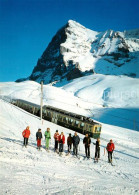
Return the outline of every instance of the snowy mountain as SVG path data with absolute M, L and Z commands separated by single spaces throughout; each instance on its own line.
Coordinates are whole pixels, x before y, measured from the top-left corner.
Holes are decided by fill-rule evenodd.
M 139 58 L 139 29 L 128 31 L 120 32 L 118 31 L 108 30 L 104 32 L 97 32 L 86 28 L 80 24 L 74 21 L 69 20 L 67 24 L 58 31 L 42 55 L 39 59 L 31 75 L 26 79 L 20 79 L 16 81 L 33 80 L 39 82 L 44 79 L 44 83 L 49 83 L 57 81 L 66 80 L 70 80 L 86 75 L 95 73 L 115 75 L 127 75 L 131 77 L 139 77 L 137 69 Z

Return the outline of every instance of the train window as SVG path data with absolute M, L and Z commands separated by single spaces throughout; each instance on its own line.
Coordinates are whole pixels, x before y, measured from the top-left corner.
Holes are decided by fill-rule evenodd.
M 95 127 L 95 132 L 100 132 L 101 131 L 101 127 L 100 126 L 96 126 L 98 127 Z
M 68 118 L 66 117 L 64 117 L 63 120 L 66 124 L 68 120 Z
M 51 113 L 53 114 L 53 118 L 55 118 L 56 114 L 55 113 Z
M 80 126 L 80 128 L 83 128 L 84 127 L 84 123 L 81 123 Z
M 101 127 L 97 127 L 97 132 L 101 132 Z
M 50 118 L 51 116 L 51 112 L 47 112 L 47 114 Z
M 72 124 L 73 121 L 74 120 L 69 118 L 68 121 L 69 124 Z
M 46 113 L 46 110 L 43 109 L 43 113 L 47 114 Z
M 59 115 L 58 118 L 59 121 L 62 121 L 62 116 Z
M 75 126 L 78 126 L 79 122 L 80 121 L 75 121 Z

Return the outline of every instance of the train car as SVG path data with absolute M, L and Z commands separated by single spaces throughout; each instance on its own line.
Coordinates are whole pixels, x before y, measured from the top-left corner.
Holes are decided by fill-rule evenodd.
M 43 119 L 44 119 L 59 125 L 70 129 L 78 132 L 82 134 L 86 134 L 87 133 L 92 137 L 96 139 L 100 137 L 101 131 L 101 124 L 98 123 L 93 121 L 91 118 L 80 115 L 70 112 L 60 109 L 50 106 L 48 106 L 44 105 L 42 111 L 42 115 Z M 35 115 L 40 116 L 40 106 L 29 102 L 28 101 L 17 99 L 19 100 L 14 100 L 14 102 L 13 104 Z
M 21 108 L 30 113 L 37 116 L 40 116 L 40 105 L 35 104 L 24 100 L 18 99 L 16 100 L 12 100 L 12 102 L 11 103 L 15 105 L 20 108 Z
M 44 106 L 43 109 L 43 118 L 64 127 L 71 129 L 80 133 L 84 134 L 88 133 L 91 137 L 95 138 L 95 139 L 100 137 L 102 125 L 98 123 L 93 121 L 91 118 L 80 115 L 66 111 L 64 110 L 49 106 Z

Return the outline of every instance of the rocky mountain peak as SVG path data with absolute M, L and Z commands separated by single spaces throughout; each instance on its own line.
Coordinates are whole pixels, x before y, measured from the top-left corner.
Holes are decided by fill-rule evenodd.
M 121 32 L 119 31 L 115 31 L 110 29 L 103 32 L 97 32 L 86 28 L 77 22 L 70 20 L 61 28 L 52 39 L 48 46 L 41 56 L 38 60 L 37 64 L 34 68 L 32 74 L 26 79 L 34 80 L 38 82 L 44 79 L 44 83 L 50 83 L 59 81 L 64 80 L 69 80 L 80 77 L 86 75 L 96 73 L 107 74 L 126 75 L 131 76 L 138 77 L 137 72 L 137 63 L 139 59 L 139 29 L 128 31 Z

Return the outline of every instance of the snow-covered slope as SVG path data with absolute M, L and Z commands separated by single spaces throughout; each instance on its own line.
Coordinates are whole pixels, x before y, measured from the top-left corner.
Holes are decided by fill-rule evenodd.
M 72 82 L 60 88 L 55 87 L 50 85 L 44 85 L 43 103 L 73 112 L 87 115 L 101 122 L 114 125 L 136 130 L 139 130 L 139 122 L 138 118 L 139 112 L 139 80 L 125 76 L 115 76 L 94 74 L 94 75 L 87 76 L 80 78 L 76 79 Z M 1 96 L 7 96 L 12 99 L 17 98 L 26 100 L 30 101 L 34 103 L 40 104 L 40 84 L 32 81 L 27 81 L 20 83 L 0 83 L 0 90 Z
M 0 180 L 1 185 L 0 192 L 1 195 L 9 194 L 28 195 L 32 194 L 36 195 L 57 194 L 63 195 L 67 194 L 71 195 L 76 194 L 100 194 L 111 195 L 109 194 L 117 195 L 122 194 L 126 195 L 137 194 L 139 193 L 139 174 L 138 170 L 139 164 L 139 152 L 138 150 L 139 146 L 138 139 L 139 141 L 139 136 L 138 132 L 113 126 L 103 124 L 103 129 L 101 137 L 108 139 L 113 138 L 116 148 L 114 153 L 113 166 L 107 163 L 107 154 L 104 155 L 104 148 L 108 142 L 101 140 L 101 159 L 98 164 L 94 164 L 92 157 L 94 157 L 95 147 L 92 142 L 96 141 L 92 139 L 91 150 L 91 160 L 84 160 L 83 155 L 84 157 L 83 135 L 79 135 L 81 139 L 79 149 L 79 153 L 80 159 L 65 155 L 67 148 L 66 143 L 64 149 L 64 153 L 62 157 L 53 152 L 54 143 L 53 134 L 57 128 L 59 132 L 63 131 L 67 139 L 68 133 L 74 133 L 74 132 L 46 121 L 44 121 L 42 125 L 39 119 L 24 111 L 14 106 L 0 100 L 0 165 L 1 169 Z M 42 127 L 42 132 L 44 133 L 47 127 L 50 127 L 52 136 L 49 153 L 44 150 L 45 144 L 44 139 L 42 141 L 42 151 L 36 150 L 36 142 L 35 135 L 38 128 Z M 27 125 L 30 125 L 31 134 L 29 141 L 29 145 L 26 149 L 22 147 L 23 140 L 22 136 L 22 132 Z
M 41 122 L 39 118 L 2 100 L 18 99 L 22 99 L 39 104 L 40 102 L 40 84 L 33 81 L 27 81 L 19 83 L 0 83 L 0 161 L 1 172 L 0 179 L 1 185 L 0 194 L 17 194 L 28 195 L 32 194 L 36 195 L 57 194 L 63 195 L 67 194 L 71 195 L 76 194 L 91 194 L 124 195 L 139 194 L 139 141 L 139 123 L 138 118 L 139 110 L 139 80 L 125 76 L 113 76 L 107 75 L 96 74 L 72 80 L 74 81 L 58 88 L 50 85 L 44 85 L 43 103 L 84 115 L 89 116 L 98 121 L 102 124 L 101 143 L 101 158 L 98 164 L 94 164 L 93 159 L 95 151 L 94 141 L 92 138 L 91 151 L 91 160 L 84 160 L 84 154 L 83 135 L 79 134 L 81 139 L 79 149 L 79 153 L 80 159 L 75 158 L 71 155 L 66 157 L 67 145 L 64 146 L 64 152 L 62 157 L 53 152 L 54 144 L 53 134 L 57 129 L 65 134 L 66 139 L 69 133 L 74 134 L 74 132 L 62 127 L 46 121 Z M 42 151 L 36 150 L 36 139 L 35 135 L 38 128 L 42 129 L 43 135 L 47 127 L 50 127 L 52 136 L 49 154 L 45 150 L 45 142 L 43 138 L 42 142 Z M 107 154 L 104 155 L 104 149 L 107 143 L 112 138 L 116 146 L 113 161 L 114 167 L 107 163 Z M 23 140 L 22 136 L 22 132 L 29 124 L 31 132 L 29 140 L 29 145 L 26 149 L 22 147 Z
M 138 65 L 139 61 L 139 29 L 121 32 L 118 31 L 108 30 L 104 32 L 97 32 L 86 28 L 80 24 L 70 19 L 67 24 L 58 31 L 42 55 L 39 59 L 31 75 L 25 80 L 33 80 L 39 82 L 39 84 L 42 79 L 45 83 L 60 82 L 62 80 L 72 80 L 72 79 L 95 73 L 114 75 L 127 75 L 131 77 L 139 77 Z

